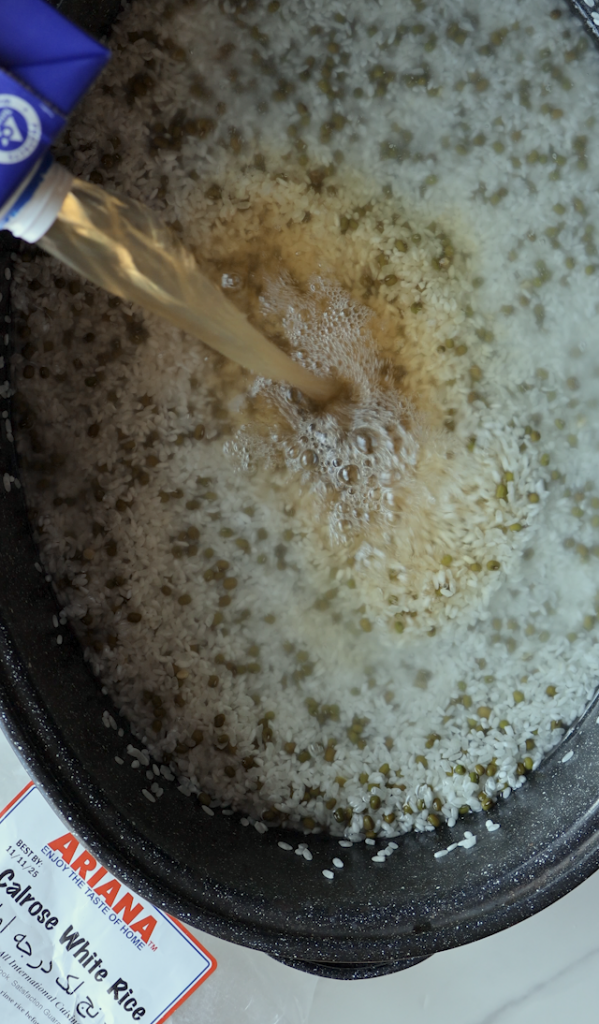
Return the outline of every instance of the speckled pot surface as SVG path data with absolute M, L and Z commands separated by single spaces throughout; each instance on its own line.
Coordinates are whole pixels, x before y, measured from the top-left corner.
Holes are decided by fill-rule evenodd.
M 51 618 L 59 611 L 53 589 L 35 567 L 37 555 L 27 520 L 23 492 L 14 488 L 0 496 L 0 711 L 3 727 L 34 780 L 94 854 L 141 895 L 190 923 L 221 938 L 260 949 L 290 965 L 324 976 L 349 979 L 375 976 L 401 970 L 438 951 L 473 941 L 519 922 L 563 896 L 599 867 L 599 759 L 597 755 L 597 711 L 594 707 L 521 789 L 492 812 L 502 829 L 488 835 L 482 815 L 473 815 L 453 828 L 401 838 L 399 851 L 384 864 L 372 864 L 372 848 L 361 845 L 342 852 L 346 867 L 331 885 L 320 872 L 339 851 L 336 841 L 324 835 L 311 837 L 312 863 L 282 852 L 276 844 L 290 835 L 271 828 L 265 836 L 240 825 L 238 816 L 206 816 L 197 802 L 183 796 L 174 784 L 165 783 L 165 797 L 155 806 L 142 796 L 142 779 L 114 762 L 128 741 L 128 729 L 84 663 L 77 639 L 65 629 L 63 646 L 57 646 Z M 105 31 L 121 6 L 119 0 L 64 0 L 59 9 L 95 34 Z M 7 354 L 12 338 L 9 294 L 4 271 L 19 243 L 0 232 L 0 349 Z M 479 837 L 475 847 L 438 862 L 433 852 L 463 837 L 464 825 Z M 14 450 L 2 432 L 0 470 L 18 476 Z M 108 709 L 125 731 L 124 739 L 102 725 L 103 712 Z M 596 39 L 599 33 L 584 4 L 572 1 Z M 565 764 L 561 759 L 570 749 L 575 753 Z

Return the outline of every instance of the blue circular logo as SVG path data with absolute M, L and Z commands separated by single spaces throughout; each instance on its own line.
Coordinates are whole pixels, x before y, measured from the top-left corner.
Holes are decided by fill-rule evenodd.
M 15 164 L 24 161 L 36 151 L 42 135 L 40 118 L 36 110 L 29 102 L 18 96 L 9 94 L 0 94 L 0 164 Z

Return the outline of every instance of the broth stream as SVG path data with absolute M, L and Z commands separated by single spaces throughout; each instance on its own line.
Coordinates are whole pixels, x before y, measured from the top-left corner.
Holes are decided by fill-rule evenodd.
M 39 243 L 45 250 L 109 292 L 138 303 L 203 341 L 224 355 L 256 373 L 277 380 L 284 380 L 316 401 L 325 402 L 335 393 L 336 385 L 317 377 L 292 360 L 249 324 L 246 319 L 199 270 L 192 255 L 149 209 L 132 199 L 116 197 L 87 182 L 76 180 L 71 191 L 65 199 L 56 221 Z

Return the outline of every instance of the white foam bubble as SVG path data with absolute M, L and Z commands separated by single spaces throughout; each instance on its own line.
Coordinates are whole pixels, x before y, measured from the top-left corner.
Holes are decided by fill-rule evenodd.
M 402 393 L 398 368 L 378 355 L 371 331 L 372 312 L 366 307 L 357 305 L 339 285 L 313 276 L 306 292 L 300 292 L 287 277 L 271 283 L 260 300 L 265 314 L 281 323 L 295 359 L 318 374 L 335 378 L 344 384 L 344 395 L 322 410 L 312 406 L 286 385 L 259 379 L 252 393 L 268 399 L 278 411 L 282 421 L 265 431 L 243 427 L 229 447 L 246 467 L 257 462 L 272 466 L 287 466 L 318 499 L 326 513 L 331 540 L 345 543 L 353 533 L 375 523 L 387 522 L 394 512 L 398 487 L 416 464 L 419 450 L 418 425 L 408 397 Z

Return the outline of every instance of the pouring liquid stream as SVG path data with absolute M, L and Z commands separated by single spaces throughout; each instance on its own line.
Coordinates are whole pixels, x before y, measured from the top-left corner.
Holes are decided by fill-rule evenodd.
M 199 269 L 193 256 L 151 210 L 134 200 L 115 196 L 92 184 L 76 179 L 64 201 L 56 220 L 39 242 L 43 249 L 104 289 L 126 300 L 140 304 L 261 377 L 286 382 L 318 403 L 325 403 L 337 393 L 337 383 L 316 376 L 292 359 L 251 325 L 247 319 Z

